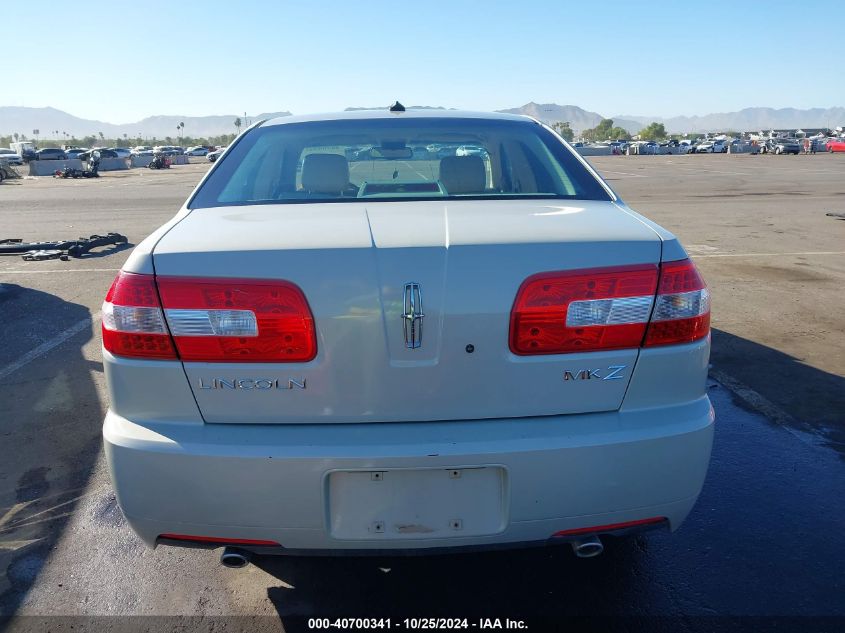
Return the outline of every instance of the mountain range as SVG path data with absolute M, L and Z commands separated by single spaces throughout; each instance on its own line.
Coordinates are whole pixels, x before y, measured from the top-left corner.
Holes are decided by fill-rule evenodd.
M 753 107 L 734 112 L 709 114 L 701 116 L 683 116 L 669 117 L 630 115 L 611 116 L 615 124 L 634 134 L 652 122 L 663 123 L 667 131 L 672 134 L 729 131 L 755 131 L 773 129 L 786 129 L 835 127 L 845 125 L 845 107 L 819 108 L 808 109 Z M 576 133 L 596 126 L 604 116 L 573 105 L 541 104 L 532 102 L 517 108 L 508 109 L 501 112 L 529 115 L 547 122 L 568 121 Z
M 56 138 L 56 131 L 78 137 L 90 135 L 98 136 L 101 131 L 106 138 L 120 138 L 125 134 L 131 139 L 153 137 L 163 138 L 167 136 L 176 137 L 180 134 L 176 127 L 183 121 L 185 125 L 182 134 L 193 137 L 206 137 L 237 132 L 234 123 L 239 115 L 221 115 L 194 117 L 170 115 L 158 115 L 145 118 L 137 122 L 122 124 L 114 124 L 96 120 L 83 119 L 51 107 L 39 108 L 0 106 L 0 135 L 7 135 L 17 132 L 32 137 L 34 129 L 38 129 L 40 138 Z M 250 121 L 282 116 L 289 116 L 290 112 L 261 113 L 250 117 Z
M 177 126 L 184 121 L 183 134 L 192 137 L 206 137 L 235 132 L 234 122 L 239 115 L 222 115 L 195 117 L 170 115 L 151 116 L 134 123 L 118 124 L 80 118 L 51 107 L 39 108 L 8 106 L 0 106 L 0 135 L 7 135 L 17 132 L 31 137 L 37 128 L 41 138 L 56 138 L 56 131 L 78 137 L 103 134 L 106 138 L 119 138 L 125 135 L 129 138 L 178 136 Z M 804 109 L 754 107 L 734 112 L 716 113 L 699 116 L 656 117 L 633 115 L 613 116 L 614 124 L 635 133 L 653 121 L 663 123 L 669 133 L 728 131 L 752 131 L 766 129 L 785 129 L 835 127 L 845 125 L 845 107 Z M 568 121 L 576 133 L 596 126 L 605 116 L 573 105 L 541 104 L 531 102 L 520 107 L 499 111 L 504 112 L 529 115 L 547 122 Z M 291 112 L 260 113 L 249 118 L 253 121 L 280 116 L 288 116 Z M 444 109 L 438 106 L 411 106 L 415 108 Z M 346 110 L 365 109 L 354 107 Z
M 501 110 L 499 112 L 528 115 L 548 123 L 563 121 L 568 121 L 576 134 L 586 129 L 595 127 L 605 117 L 595 112 L 588 111 L 574 105 L 542 104 L 531 102 L 520 107 Z M 623 128 L 634 134 L 645 126 L 631 117 L 613 117 L 614 125 Z

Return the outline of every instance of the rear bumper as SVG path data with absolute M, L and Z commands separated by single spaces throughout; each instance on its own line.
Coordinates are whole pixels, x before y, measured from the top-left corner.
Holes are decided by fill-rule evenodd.
M 459 422 L 285 425 L 232 425 L 185 422 L 136 424 L 110 411 L 104 422 L 105 449 L 117 498 L 131 526 L 148 545 L 154 546 L 162 533 L 276 541 L 287 551 L 390 551 L 493 547 L 548 541 L 556 532 L 665 516 L 671 530 L 677 529 L 692 508 L 705 480 L 713 437 L 714 413 L 706 396 L 681 405 L 592 414 Z M 332 507 L 349 508 L 349 504 L 332 504 L 331 473 L 388 471 L 403 469 L 458 469 L 494 467 L 502 473 L 501 496 L 502 518 L 500 528 L 470 536 L 436 530 L 426 535 L 381 533 L 359 538 L 338 538 L 333 532 Z

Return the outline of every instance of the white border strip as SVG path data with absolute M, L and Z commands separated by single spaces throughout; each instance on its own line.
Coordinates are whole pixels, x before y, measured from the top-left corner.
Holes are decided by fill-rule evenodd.
M 845 255 L 845 251 L 829 251 L 827 252 L 798 252 L 776 253 L 721 253 L 691 254 L 692 259 L 697 260 L 703 258 L 734 257 L 761 257 L 784 256 L 812 256 L 835 255 Z

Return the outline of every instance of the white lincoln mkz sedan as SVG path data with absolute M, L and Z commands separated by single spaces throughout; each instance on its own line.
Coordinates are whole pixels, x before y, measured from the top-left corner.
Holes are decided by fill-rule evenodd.
M 104 362 L 112 402 L 103 426 L 106 451 L 119 504 L 132 527 L 149 546 L 225 547 L 224 563 L 238 567 L 254 553 L 430 550 L 568 542 L 581 557 L 602 552 L 601 538 L 658 528 L 677 529 L 693 507 L 708 469 L 715 416 L 705 391 L 710 343 L 709 290 L 675 236 L 629 209 L 585 161 L 548 127 L 526 116 L 407 110 L 398 105 L 386 110 L 273 119 L 256 124 L 241 135 L 203 179 L 176 216 L 137 246 L 108 292 L 102 311 Z

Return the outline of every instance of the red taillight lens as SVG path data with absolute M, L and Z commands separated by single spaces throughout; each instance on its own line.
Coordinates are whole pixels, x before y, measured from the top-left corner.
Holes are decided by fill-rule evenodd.
M 668 521 L 667 517 L 655 517 L 619 523 L 557 531 L 551 537 L 577 536 L 580 535 L 605 533 L 635 528 L 657 525 Z
M 225 545 L 262 546 L 268 546 L 281 547 L 280 543 L 271 540 L 239 539 L 204 536 L 166 533 L 158 535 L 160 539 L 206 543 Z
M 528 278 L 519 289 L 511 315 L 510 334 L 510 350 L 520 355 L 553 354 L 630 348 L 685 343 L 704 338 L 709 334 L 710 310 L 710 294 L 694 263 L 688 260 L 662 263 L 658 272 L 657 266 L 632 266 L 537 274 Z
M 290 282 L 246 280 L 163 277 L 120 272 L 109 290 L 101 313 L 104 348 L 117 356 L 211 362 L 304 362 L 314 359 L 317 349 L 313 317 L 302 291 Z
M 166 327 L 157 292 L 153 275 L 149 275 L 120 272 L 115 279 L 102 306 L 102 335 L 105 349 L 118 356 L 158 359 L 176 359 L 176 352 Z
M 644 343 L 645 347 L 692 342 L 706 337 L 710 330 L 710 294 L 703 279 L 692 262 L 688 260 L 662 263 L 660 281 L 654 309 Z
M 511 314 L 510 335 L 510 348 L 513 353 L 521 355 L 552 354 L 640 347 L 653 303 L 658 280 L 658 270 L 655 264 L 537 274 L 528 278 L 519 289 Z
M 302 291 L 292 283 L 281 281 L 157 277 L 157 283 L 166 319 L 180 356 L 184 361 L 225 362 L 304 362 L 314 359 L 317 349 L 314 322 L 310 309 Z

